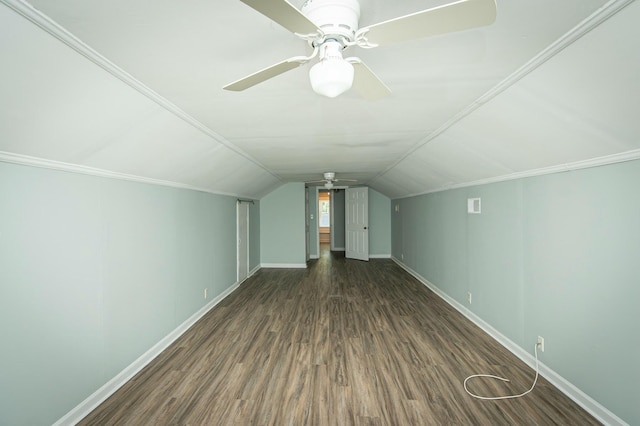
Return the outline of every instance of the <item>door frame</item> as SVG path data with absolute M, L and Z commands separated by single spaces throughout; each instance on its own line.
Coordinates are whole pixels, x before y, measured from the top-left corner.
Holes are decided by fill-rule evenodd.
M 320 220 L 319 213 L 319 192 L 321 188 L 320 186 L 315 186 L 315 198 L 314 215 L 316 219 L 315 222 L 315 228 L 314 233 L 315 231 L 316 249 L 316 254 L 319 259 L 320 257 L 320 235 L 319 228 L 320 228 L 319 224 Z
M 315 229 L 316 241 L 317 245 L 316 250 L 318 257 L 320 256 L 320 248 L 319 225 L 319 191 L 322 189 L 327 189 L 322 186 L 315 186 L 315 208 L 314 208 L 316 220 L 315 221 Z M 330 204 L 331 214 L 330 219 L 331 223 L 330 230 L 331 234 L 330 246 L 330 250 L 334 250 L 334 238 L 333 234 L 334 230 L 333 221 L 333 212 L 334 204 L 333 200 L 334 190 L 338 189 L 347 191 L 346 190 L 350 187 L 346 185 L 340 185 L 338 186 L 334 186 L 330 192 Z M 345 243 L 346 241 L 346 225 L 345 227 Z M 345 196 L 345 209 L 346 207 L 346 194 Z
M 238 284 L 242 282 L 248 278 L 250 271 L 250 246 L 249 242 L 250 232 L 250 209 L 248 201 L 238 200 L 236 205 L 237 215 L 237 261 L 236 275 Z M 246 275 L 241 278 L 241 252 L 246 252 Z M 241 222 L 242 220 L 246 221 L 246 231 L 245 238 L 241 238 Z M 243 214 L 246 208 L 246 215 Z M 247 247 L 243 247 L 243 242 L 244 244 Z
M 306 261 L 309 261 L 311 257 L 310 252 L 310 219 L 309 204 L 310 196 L 309 198 L 310 191 L 309 193 L 310 189 L 307 185 L 305 188 L 305 247 L 306 255 L 305 257 Z
M 316 209 L 317 221 L 317 228 L 318 232 L 317 235 L 318 251 L 318 255 L 320 255 L 320 216 L 321 216 L 319 207 L 320 203 L 320 193 L 324 192 L 328 193 L 329 197 L 330 209 L 329 213 L 330 219 L 330 223 L 329 227 L 330 231 L 330 239 L 329 243 L 331 247 L 331 232 L 333 232 L 332 219 L 332 196 L 333 192 L 332 189 L 328 189 L 321 186 L 317 187 L 317 204 Z

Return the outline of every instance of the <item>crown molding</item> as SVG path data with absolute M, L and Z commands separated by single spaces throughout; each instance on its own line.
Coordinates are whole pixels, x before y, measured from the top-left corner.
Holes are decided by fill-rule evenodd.
M 281 182 L 282 179 L 253 157 L 227 140 L 162 96 L 153 90 L 102 55 L 50 18 L 23 0 L 0 0 L 5 5 L 66 45 L 81 55 L 151 100 L 161 107 L 201 132 L 259 167 Z
M 68 172 L 113 179 L 170 187 L 208 193 L 218 195 L 255 199 L 255 197 L 244 194 L 238 194 L 215 191 L 208 188 L 199 187 L 175 182 L 123 173 L 86 166 L 35 157 L 0 151 L 0 162 L 16 164 L 53 170 Z
M 470 114 L 509 88 L 585 35 L 634 1 L 635 0 L 609 0 L 608 2 L 543 50 L 514 72 L 495 86 L 448 120 L 438 128 L 419 141 L 415 146 L 371 180 L 375 180 L 383 176 L 420 148 L 428 143 Z
M 620 153 L 568 163 L 514 173 L 452 185 L 418 193 L 409 194 L 393 199 L 400 199 L 412 197 L 449 190 L 482 185 L 545 175 L 602 166 L 630 161 L 640 160 L 640 149 Z

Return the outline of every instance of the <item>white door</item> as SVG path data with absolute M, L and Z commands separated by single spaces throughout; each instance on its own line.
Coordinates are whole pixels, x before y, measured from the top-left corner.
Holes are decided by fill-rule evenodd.
M 238 202 L 237 207 L 237 238 L 238 242 L 237 249 L 237 257 L 238 261 L 237 268 L 237 282 L 240 283 L 244 281 L 247 277 L 249 272 L 249 204 L 246 202 Z
M 309 203 L 309 192 L 311 189 L 307 187 L 305 191 L 305 230 L 306 252 L 306 261 L 310 260 L 310 229 L 309 220 L 310 222 L 309 213 L 310 208 Z
M 345 215 L 346 249 L 345 256 L 349 258 L 368 261 L 369 257 L 368 224 L 368 187 L 362 187 L 360 188 L 350 188 L 346 189 L 345 205 Z

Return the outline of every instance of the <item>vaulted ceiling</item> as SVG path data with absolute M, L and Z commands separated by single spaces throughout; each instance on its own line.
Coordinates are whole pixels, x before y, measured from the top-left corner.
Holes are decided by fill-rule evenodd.
M 214 192 L 260 198 L 283 183 L 320 179 L 322 172 L 335 171 L 339 177 L 356 179 L 393 198 L 469 184 L 513 177 L 599 159 L 640 158 L 640 29 L 640 4 L 631 0 L 497 0 L 497 18 L 493 25 L 372 49 L 351 48 L 391 88 L 392 96 L 367 102 L 352 90 L 332 100 L 313 93 L 308 81 L 308 64 L 239 93 L 222 90 L 225 84 L 287 58 L 308 53 L 306 43 L 238 0 L 112 0 L 107 2 L 92 0 L 0 0 L 0 160 L 22 162 L 142 179 Z M 361 26 L 447 3 L 443 0 L 361 0 Z M 298 8 L 302 0 L 291 1 Z

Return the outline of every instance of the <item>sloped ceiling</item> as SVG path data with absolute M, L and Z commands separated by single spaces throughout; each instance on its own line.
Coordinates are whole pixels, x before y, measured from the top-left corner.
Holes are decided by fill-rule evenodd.
M 332 100 L 314 94 L 308 83 L 308 64 L 240 93 L 221 90 L 224 85 L 257 70 L 307 51 L 305 43 L 237 0 L 199 1 L 113 0 L 105 3 L 92 0 L 30 1 L 0 0 L 0 53 L 3 65 L 0 69 L 0 159 L 26 162 L 37 159 L 215 192 L 259 198 L 285 182 L 317 180 L 324 171 L 335 171 L 339 177 L 356 179 L 394 198 L 510 176 L 555 166 L 626 153 L 631 159 L 640 148 L 640 121 L 635 116 L 640 109 L 640 29 L 640 5 L 630 0 L 508 0 L 497 0 L 498 18 L 492 26 L 368 50 L 353 50 L 393 90 L 391 97 L 368 103 L 350 91 Z M 361 26 L 446 3 L 433 0 L 361 0 Z

